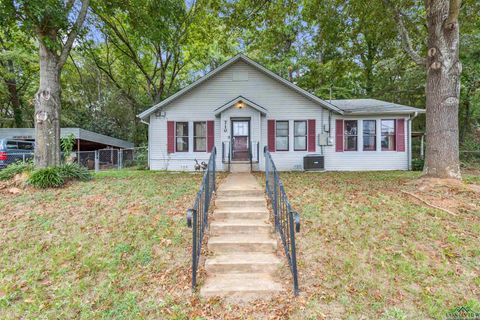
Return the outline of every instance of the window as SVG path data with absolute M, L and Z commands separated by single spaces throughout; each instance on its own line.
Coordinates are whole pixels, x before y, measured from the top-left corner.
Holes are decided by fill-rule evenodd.
M 197 152 L 205 152 L 207 148 L 207 126 L 206 122 L 194 122 L 194 151 Z
M 366 151 L 376 151 L 376 121 L 374 120 L 364 120 L 363 123 L 363 150 Z
M 176 152 L 188 152 L 188 122 L 176 122 Z
M 288 151 L 289 149 L 289 122 L 287 121 L 277 121 L 276 124 L 276 150 L 279 151 Z
M 307 149 L 307 121 L 294 121 L 294 150 L 297 151 L 306 151 Z
M 233 121 L 233 136 L 249 136 L 249 121 L 240 121 L 236 120 L 238 121 Z
M 381 120 L 381 142 L 382 150 L 385 151 L 394 151 L 395 149 L 395 120 Z
M 18 149 L 23 150 L 32 150 L 34 149 L 33 144 L 34 143 L 28 142 L 18 142 Z
M 344 151 L 357 151 L 357 144 L 358 124 L 357 120 L 345 120 L 344 123 L 345 128 L 344 131 Z
M 18 145 L 16 141 L 7 141 L 6 146 L 7 150 L 13 150 L 18 148 Z

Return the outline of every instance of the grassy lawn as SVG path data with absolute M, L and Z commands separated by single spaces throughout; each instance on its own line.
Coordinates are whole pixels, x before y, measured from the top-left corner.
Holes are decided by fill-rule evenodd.
M 367 319 L 443 319 L 447 311 L 457 306 L 468 305 L 480 312 L 480 194 L 465 187 L 435 188 L 418 192 L 412 182 L 418 174 L 409 172 L 375 172 L 371 173 L 329 173 L 323 174 L 285 173 L 281 175 L 293 206 L 302 213 L 303 229 L 298 238 L 299 260 L 301 275 L 300 279 L 304 293 L 305 305 L 292 313 L 292 317 L 312 319 L 322 318 L 355 319 L 363 316 Z M 451 211 L 457 210 L 456 216 L 431 208 L 405 194 L 401 190 L 411 191 L 432 202 L 440 203 L 448 198 Z M 478 183 L 478 177 L 467 176 L 467 182 Z
M 0 318 L 51 319 L 61 318 L 98 319 L 211 319 L 231 318 L 356 319 L 408 319 L 443 318 L 447 311 L 457 306 L 468 305 L 480 310 L 480 193 L 462 187 L 428 190 L 418 194 L 424 199 L 447 206 L 456 216 L 431 208 L 399 190 L 416 191 L 412 182 L 418 174 L 405 172 L 371 173 L 281 173 L 282 178 L 293 205 L 302 215 L 302 231 L 298 236 L 298 243 L 301 295 L 295 299 L 289 293 L 272 301 L 260 302 L 245 306 L 228 305 L 217 299 L 205 301 L 190 293 L 190 234 L 185 222 L 185 210 L 192 204 L 202 176 L 188 173 L 169 173 L 142 171 L 112 171 L 99 174 L 93 181 L 71 184 L 65 188 L 42 191 L 24 190 L 18 195 L 0 194 Z M 466 176 L 467 183 L 480 185 L 478 177 Z M 444 197 L 450 199 L 448 203 L 441 202 Z M 289 273 L 283 269 L 287 282 Z

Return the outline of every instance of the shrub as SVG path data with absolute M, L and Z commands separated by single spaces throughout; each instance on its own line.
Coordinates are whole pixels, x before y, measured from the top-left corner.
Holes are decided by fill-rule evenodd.
M 13 178 L 16 174 L 20 174 L 24 172 L 28 172 L 33 170 L 33 163 L 31 162 L 25 162 L 19 161 L 9 165 L 0 171 L 0 180 L 7 180 Z
M 413 159 L 412 162 L 412 170 L 415 171 L 422 171 L 424 166 L 424 160 L 422 159 Z
M 32 173 L 27 181 L 27 183 L 35 187 L 40 188 L 50 188 L 59 187 L 63 185 L 65 181 L 60 172 L 59 167 L 47 167 L 49 168 L 38 169 L 32 172 Z
M 92 176 L 89 171 L 85 168 L 80 166 L 77 164 L 70 163 L 68 164 L 64 164 L 58 167 L 59 172 L 63 179 L 66 180 L 75 180 L 86 181 L 91 180 Z

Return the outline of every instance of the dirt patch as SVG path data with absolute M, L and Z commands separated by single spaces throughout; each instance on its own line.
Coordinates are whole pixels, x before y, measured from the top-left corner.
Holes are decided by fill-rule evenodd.
M 459 180 L 452 179 L 420 178 L 406 183 L 404 193 L 409 195 L 417 201 L 422 202 L 428 206 L 441 210 L 454 215 L 466 212 L 476 213 L 480 213 L 480 186 L 475 184 L 467 184 Z

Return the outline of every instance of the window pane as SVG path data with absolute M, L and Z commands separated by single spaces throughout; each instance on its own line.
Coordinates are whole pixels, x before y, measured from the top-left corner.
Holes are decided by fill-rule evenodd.
M 33 144 L 24 142 L 18 142 L 18 149 L 27 150 L 32 150 L 33 148 Z
M 276 140 L 276 150 L 288 150 L 288 137 L 277 137 Z
M 345 135 L 357 135 L 357 121 L 355 120 L 346 120 L 345 123 Z
M 206 151 L 206 138 L 200 138 L 196 137 L 194 140 L 195 147 L 195 151 Z
M 376 149 L 376 121 L 374 120 L 364 120 L 363 123 L 363 150 L 370 151 L 375 151 Z
M 395 136 L 393 135 L 390 135 L 386 136 L 382 136 L 381 139 L 382 150 L 394 151 L 395 149 Z
M 295 121 L 294 124 L 294 135 L 297 136 L 303 136 L 307 134 L 307 125 L 306 121 Z
M 295 137 L 294 140 L 294 149 L 297 150 L 306 150 L 306 142 L 307 140 L 305 136 L 300 136 L 302 137 Z
M 381 121 L 382 135 L 387 134 L 395 134 L 395 121 L 393 120 L 383 120 Z
M 357 149 L 357 137 L 355 136 L 345 136 L 345 151 L 356 151 Z
M 177 137 L 176 140 L 176 150 L 179 152 L 184 152 L 188 151 L 188 137 Z
M 237 122 L 233 122 L 233 135 L 236 136 L 248 136 L 248 122 L 244 121 L 240 122 L 235 121 Z
M 376 131 L 376 121 L 374 120 L 364 120 L 363 123 L 363 134 L 366 135 L 375 135 Z
M 9 149 L 16 149 L 18 148 L 17 143 L 16 141 L 7 141 L 6 148 Z
M 363 149 L 369 151 L 375 151 L 376 149 L 376 140 L 375 136 L 364 136 L 363 139 Z
M 288 122 L 286 121 L 277 121 L 276 124 L 276 136 L 288 136 Z
M 206 137 L 206 122 L 195 122 L 194 125 L 194 136 L 199 137 Z
M 176 125 L 176 135 L 177 137 L 188 136 L 188 123 L 186 122 L 177 122 Z

